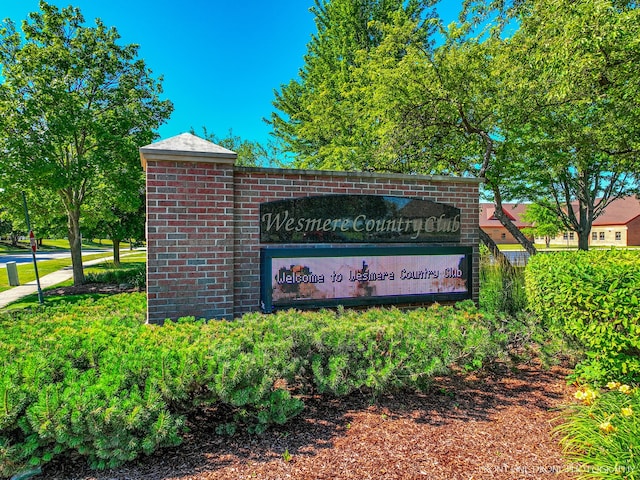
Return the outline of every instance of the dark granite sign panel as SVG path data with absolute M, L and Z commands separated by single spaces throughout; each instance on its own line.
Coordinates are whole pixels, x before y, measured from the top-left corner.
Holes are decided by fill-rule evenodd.
M 422 199 L 405 197 L 366 195 L 328 195 L 287 199 L 260 204 L 260 235 L 262 243 L 390 243 L 460 242 L 460 209 L 449 205 Z

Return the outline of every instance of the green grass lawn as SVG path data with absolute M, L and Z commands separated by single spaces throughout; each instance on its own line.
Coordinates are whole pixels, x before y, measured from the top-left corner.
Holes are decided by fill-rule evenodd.
M 41 247 L 37 247 L 40 251 L 48 251 L 69 250 L 69 244 L 67 239 L 44 239 Z M 30 244 L 28 241 L 18 242 L 18 248 L 14 247 L 3 241 L 4 242 L 0 242 L 0 254 L 26 253 L 30 253 Z M 82 248 L 85 249 L 100 249 L 111 250 L 113 245 L 111 240 L 93 239 L 83 239 Z M 122 242 L 120 245 L 121 251 L 129 250 L 130 244 L 127 242 Z
M 83 249 L 95 249 L 97 248 L 112 249 L 113 244 L 111 240 L 99 239 L 83 239 L 83 244 L 82 242 Z M 67 239 L 45 239 L 43 242 L 43 249 L 69 249 L 69 244 Z M 120 245 L 121 252 L 129 248 L 130 244 L 127 242 L 121 242 Z
M 38 270 L 40 277 L 67 267 L 71 266 L 71 258 L 58 259 L 38 261 Z M 32 262 L 17 265 L 19 281 L 23 285 L 35 280 L 35 271 Z M 129 251 L 121 251 L 121 262 L 145 259 L 145 252 L 136 252 L 132 255 L 128 256 Z M 3 268 L 0 272 L 0 292 L 10 289 L 7 272 Z M 112 256 L 112 252 L 109 250 L 102 253 L 87 255 L 83 255 L 83 260 L 86 261 Z M 100 268 L 98 267 L 85 268 L 85 274 L 91 271 L 91 268 Z
M 131 252 L 128 250 L 122 251 L 121 249 L 120 253 L 121 259 L 120 259 L 122 268 L 126 268 L 129 263 L 146 262 L 146 251 L 139 251 Z M 92 273 L 98 273 L 105 270 L 114 268 L 114 264 L 110 261 L 106 261 L 106 262 L 91 266 L 85 268 L 85 274 Z
M 90 297 L 95 299 L 106 295 L 102 294 L 83 294 L 79 295 L 55 295 L 47 296 L 46 301 L 46 305 L 54 305 L 62 302 L 73 303 Z M 125 253 L 121 260 L 121 269 L 132 268 L 136 266 L 144 265 L 146 261 L 146 252 L 136 252 L 132 254 Z M 13 311 L 27 308 L 36 307 L 39 303 L 38 295 L 35 293 L 24 297 L 18 301 L 7 306 L 2 311 Z M 111 261 L 104 261 L 106 262 L 84 268 L 85 277 L 92 274 L 99 274 L 115 268 Z M 43 291 L 51 290 L 62 287 L 72 286 L 74 280 L 70 279 L 51 287 L 44 288 Z M 7 283 L 7 288 L 3 288 L 0 283 L 0 291 L 8 289 L 8 283 L 7 279 L 0 279 Z M 41 270 L 39 265 L 39 272 Z

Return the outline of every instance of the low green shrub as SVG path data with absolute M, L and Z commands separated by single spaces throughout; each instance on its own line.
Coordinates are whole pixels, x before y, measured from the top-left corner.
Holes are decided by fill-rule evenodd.
M 272 315 L 251 314 L 232 322 L 181 320 L 161 327 L 145 325 L 145 298 L 143 294 L 124 294 L 84 302 L 39 308 L 30 313 L 0 316 L 0 475 L 10 475 L 20 469 L 44 464 L 57 455 L 75 451 L 85 456 L 93 468 L 113 467 L 163 446 L 179 444 L 188 413 L 206 404 L 227 413 L 216 431 L 232 434 L 239 426 L 258 433 L 275 424 L 282 424 L 303 410 L 302 394 L 314 392 L 340 396 L 360 389 L 376 394 L 402 388 L 425 389 L 434 375 L 445 374 L 453 364 L 468 369 L 479 368 L 508 342 L 495 326 L 495 320 L 478 312 L 470 301 L 454 307 L 437 306 L 409 311 L 377 309 L 366 311 L 279 312 Z
M 562 411 L 562 423 L 557 426 L 555 432 L 560 435 L 565 454 L 571 462 L 570 471 L 578 474 L 578 478 L 591 479 L 640 479 L 640 458 L 638 442 L 640 435 L 640 393 L 638 389 L 618 382 L 611 382 L 603 389 L 596 389 L 589 387 L 582 387 L 575 393 L 579 403 L 567 406 Z
M 175 445 L 179 440 L 178 432 L 183 429 L 183 418 L 169 412 L 167 401 L 152 380 L 148 381 L 131 370 L 143 363 L 153 362 L 157 353 L 147 348 L 139 349 L 140 356 L 134 353 L 139 344 L 134 333 L 141 326 L 144 309 L 144 296 L 137 296 L 43 309 L 34 315 L 24 314 L 0 319 L 0 364 L 2 371 L 0 378 L 0 397 L 4 400 L 0 413 L 0 474 L 9 474 L 18 466 L 43 464 L 59 453 L 74 450 L 86 456 L 91 465 L 97 468 L 113 466 L 134 458 L 140 452 L 151 452 L 161 445 Z M 139 316 L 136 320 L 123 312 L 130 310 Z M 132 357 L 138 359 L 137 365 L 127 363 Z
M 243 322 L 257 321 L 258 331 L 281 331 L 293 344 L 286 360 L 290 366 L 288 381 L 297 382 L 303 390 L 342 396 L 364 388 L 376 393 L 402 388 L 425 388 L 432 377 L 449 372 L 449 367 L 455 364 L 467 369 L 480 368 L 487 359 L 493 357 L 506 341 L 504 336 L 495 332 L 493 320 L 478 312 L 472 302 L 462 302 L 454 308 L 434 305 L 429 308 L 404 311 L 397 309 L 372 309 L 360 312 L 352 310 L 309 312 L 288 311 L 269 316 L 253 314 L 244 317 Z
M 144 288 L 146 285 L 146 263 L 123 263 L 119 268 L 109 264 L 105 270 L 98 272 L 88 272 L 84 281 L 91 284 L 98 283 L 125 284 L 129 284 L 137 288 Z
M 628 250 L 597 250 L 586 252 L 561 252 L 536 256 L 530 259 L 526 271 L 526 288 L 530 309 L 541 317 L 547 328 L 565 334 L 583 349 L 585 357 L 576 367 L 575 376 L 583 381 L 601 384 L 611 378 L 632 382 L 640 381 L 640 251 Z

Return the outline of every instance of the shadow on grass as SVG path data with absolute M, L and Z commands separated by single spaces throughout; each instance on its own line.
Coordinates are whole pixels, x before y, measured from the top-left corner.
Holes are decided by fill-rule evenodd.
M 29 241 L 19 241 L 17 245 L 15 246 L 8 242 L 4 241 L 0 241 L 0 252 L 5 253 L 30 253 L 31 249 Z M 57 251 L 68 251 L 70 247 L 67 241 L 57 240 L 45 239 L 42 244 L 38 246 L 38 251 L 54 252 Z M 112 245 L 110 242 L 106 243 L 97 242 L 97 241 L 84 239 L 82 245 L 82 249 L 100 249 L 107 250 L 112 249 Z M 121 251 L 129 249 L 129 243 L 121 243 L 120 245 Z
M 146 264 L 146 261 L 127 261 L 125 256 L 121 261 L 120 265 L 117 268 L 112 261 L 108 261 L 85 268 L 85 270 L 90 271 L 108 271 L 116 269 L 121 270 L 130 270 L 138 268 L 144 268 Z
M 99 293 L 77 294 L 53 295 L 46 295 L 45 291 L 44 302 L 44 306 L 56 306 L 64 303 L 69 304 L 76 304 L 89 299 L 98 300 L 96 299 L 111 295 L 109 294 Z M 22 298 L 22 299 L 5 307 L 4 312 L 10 313 L 22 310 L 35 308 L 40 306 L 38 296 L 37 294 L 32 294 Z

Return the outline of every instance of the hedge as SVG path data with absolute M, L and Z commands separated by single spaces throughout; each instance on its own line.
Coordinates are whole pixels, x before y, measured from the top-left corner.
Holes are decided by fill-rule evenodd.
M 268 315 L 250 314 L 237 321 L 197 321 L 192 318 L 166 323 L 164 327 L 145 325 L 145 294 L 125 294 L 72 305 L 64 304 L 14 316 L 0 316 L 0 475 L 9 475 L 26 468 L 45 464 L 56 456 L 76 452 L 86 457 L 92 468 L 114 467 L 164 446 L 179 444 L 188 413 L 207 404 L 228 413 L 216 429 L 220 433 L 233 433 L 238 426 L 259 433 L 274 424 L 282 424 L 303 410 L 302 394 L 317 393 L 338 396 L 364 389 L 374 394 L 400 388 L 425 389 L 434 375 L 445 374 L 453 364 L 470 369 L 477 368 L 504 345 L 504 336 L 493 329 L 493 320 L 480 314 L 469 301 L 455 308 L 438 306 L 406 312 L 395 310 L 297 312 L 289 311 Z
M 640 382 L 640 250 L 618 250 L 614 249 L 543 254 L 531 258 L 525 272 L 527 297 L 530 308 L 539 315 L 550 329 L 558 329 L 578 343 L 587 356 L 576 368 L 576 375 L 579 380 L 603 384 L 613 379 L 629 382 Z

